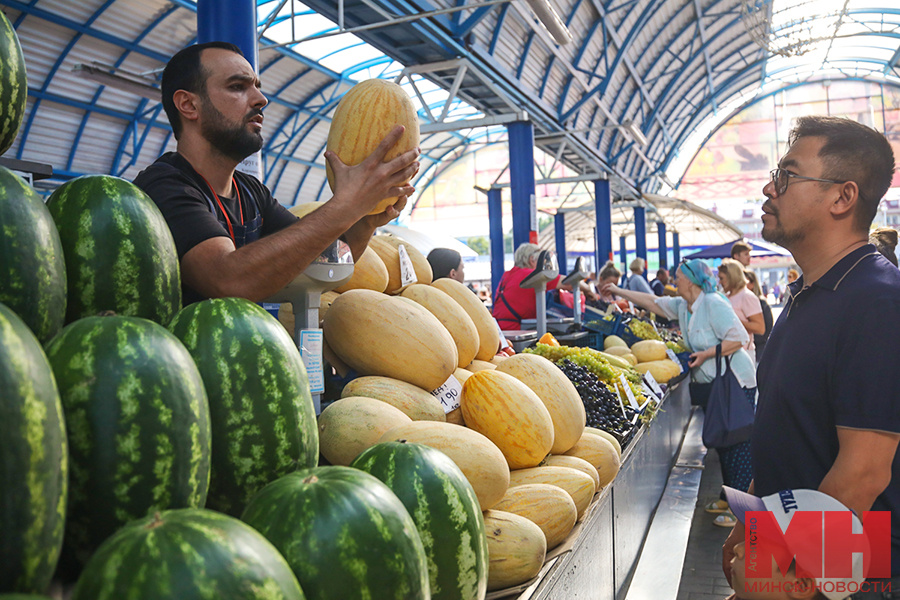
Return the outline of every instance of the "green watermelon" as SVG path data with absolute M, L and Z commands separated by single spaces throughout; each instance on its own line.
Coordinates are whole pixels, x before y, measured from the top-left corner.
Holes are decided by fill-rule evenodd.
M 297 471 L 282 477 L 262 489 L 247 507 L 241 519 L 261 533 L 278 548 L 293 570 L 308 598 L 316 600 L 430 600 L 426 557 L 415 524 L 401 503 L 389 488 L 372 476 L 359 470 L 340 466 L 328 466 Z
M 18 176 L 4 167 L 0 167 L 0 275 L 0 300 L 20 316 L 41 342 L 46 342 L 62 328 L 66 309 L 66 275 L 62 247 L 56 227 L 41 197 Z
M 65 564 L 83 564 L 93 550 L 123 524 L 167 508 L 203 507 L 208 487 L 210 451 L 209 411 L 202 380 L 192 359 L 178 339 L 162 327 L 146 319 L 115 316 L 87 317 L 65 327 L 47 346 L 47 355 L 60 390 L 69 438 L 71 470 L 64 552 Z
M 13 145 L 25 113 L 27 96 L 27 83 L 25 62 L 19 40 L 14 29 L 4 14 L 0 11 L 0 71 L 0 99 L 0 154 L 4 153 Z
M 106 175 L 87 175 L 66 182 L 51 195 L 47 205 L 58 229 L 65 257 L 68 285 L 67 323 L 105 311 L 112 311 L 120 315 L 146 318 L 166 326 L 181 307 L 181 293 L 179 263 L 172 235 L 159 209 L 143 191 L 124 179 Z
M 455 463 L 442 452 L 420 444 L 397 442 L 379 443 L 363 452 L 350 465 L 374 476 L 387 485 L 402 502 L 415 522 L 427 556 L 432 600 L 483 600 L 487 590 L 488 566 L 488 552 L 483 515 L 473 488 Z
M 237 519 L 205 509 L 181 509 L 162 512 L 132 523 L 119 530 L 101 546 L 88 563 L 73 592 L 72 600 L 304 600 L 304 594 L 286 561 L 264 537 Z
M 318 429 L 305 369 L 298 349 L 279 322 L 258 305 L 244 299 L 225 298 L 207 300 L 190 305 L 178 313 L 169 328 L 182 342 L 194 358 L 204 382 L 209 401 L 213 442 L 210 484 L 206 507 L 237 517 L 260 489 L 284 474 L 300 469 L 316 466 L 318 457 Z
M 27 594 L 0 594 L 0 600 L 53 600 L 46 596 Z
M 66 435 L 60 398 L 51 368 L 39 343 L 23 321 L 4 305 L 0 304 L 0 419 L 0 592 L 30 592 L 43 591 L 49 583 L 58 559 L 63 539 L 67 486 L 67 462 Z

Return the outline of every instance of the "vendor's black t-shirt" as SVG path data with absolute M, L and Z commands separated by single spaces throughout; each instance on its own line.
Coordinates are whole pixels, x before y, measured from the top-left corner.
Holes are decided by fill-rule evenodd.
M 180 259 L 195 246 L 208 239 L 229 235 L 222 212 L 209 186 L 185 158 L 176 153 L 166 153 L 136 177 L 134 183 L 148 194 L 158 206 L 171 230 Z M 272 234 L 296 222 L 298 218 L 276 201 L 268 189 L 257 178 L 236 171 L 234 175 L 240 191 L 240 208 L 237 198 L 218 197 L 227 215 L 233 225 L 241 223 L 241 209 L 244 223 L 248 223 L 259 213 L 262 217 L 261 237 Z M 185 305 L 201 300 L 202 296 L 189 288 L 183 286 L 183 301 Z

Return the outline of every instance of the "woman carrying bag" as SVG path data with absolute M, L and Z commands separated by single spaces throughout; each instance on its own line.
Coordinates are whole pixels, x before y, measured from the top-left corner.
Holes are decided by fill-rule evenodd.
M 691 396 L 693 404 L 706 408 L 717 370 L 715 357 L 719 345 L 721 358 L 719 362 L 720 377 L 733 378 L 743 393 L 743 397 L 726 396 L 729 402 L 742 402 L 747 404 L 736 408 L 754 407 L 756 394 L 755 364 L 743 347 L 749 342 L 749 335 L 734 311 L 729 300 L 716 289 L 717 277 L 705 263 L 697 259 L 682 262 L 676 272 L 676 286 L 679 297 L 657 297 L 652 294 L 623 290 L 614 285 L 607 285 L 602 289 L 604 294 L 614 293 L 647 310 L 679 321 L 684 341 L 692 352 L 689 365 L 691 369 Z M 748 439 L 729 446 L 716 448 L 720 460 L 724 485 L 745 491 L 751 483 L 750 443 Z M 723 496 L 706 506 L 707 512 L 720 513 L 713 523 L 725 527 L 733 527 L 736 520 Z

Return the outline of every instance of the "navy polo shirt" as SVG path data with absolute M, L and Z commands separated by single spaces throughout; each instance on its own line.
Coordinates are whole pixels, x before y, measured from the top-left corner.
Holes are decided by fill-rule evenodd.
M 773 328 L 758 369 L 759 398 L 751 447 L 755 495 L 762 497 L 786 489 L 817 489 L 836 459 L 839 449 L 836 427 L 842 427 L 900 433 L 900 271 L 879 254 L 873 245 L 866 245 L 847 255 L 811 286 L 805 287 L 802 277 L 790 286 L 790 298 Z M 894 459 L 891 484 L 876 500 L 871 510 L 892 511 L 892 576 L 900 576 L 900 460 Z

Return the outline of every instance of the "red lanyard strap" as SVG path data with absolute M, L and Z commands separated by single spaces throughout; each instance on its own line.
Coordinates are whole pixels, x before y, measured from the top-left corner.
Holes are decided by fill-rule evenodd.
M 219 197 L 206 179 L 201 175 L 201 177 L 209 188 L 225 218 L 231 240 L 236 244 L 235 236 L 232 225 L 227 213 Z M 244 226 L 244 220 L 240 195 L 239 188 L 233 176 L 232 181 L 237 197 L 240 214 L 241 226 Z

